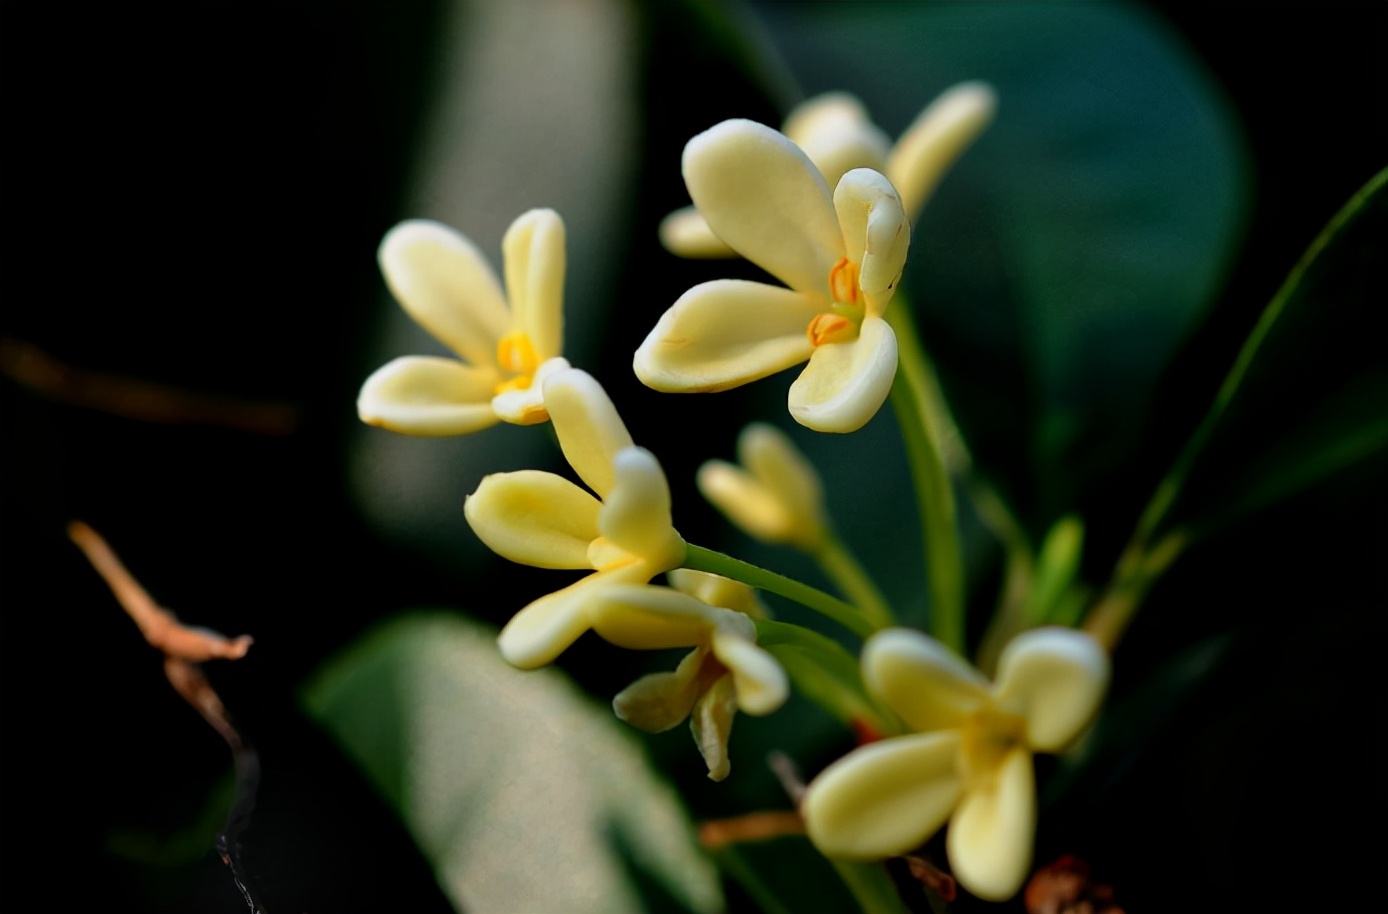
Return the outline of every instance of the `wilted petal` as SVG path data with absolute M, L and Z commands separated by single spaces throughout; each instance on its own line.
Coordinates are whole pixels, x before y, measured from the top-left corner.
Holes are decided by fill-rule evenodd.
M 611 587 L 600 602 L 593 607 L 590 616 L 592 627 L 604 639 L 620 647 L 631 649 L 658 649 L 699 646 L 710 641 L 718 611 L 687 594 L 662 586 L 621 585 Z
M 591 494 L 564 478 L 541 471 L 527 470 L 487 475 L 464 503 L 465 517 L 476 534 L 489 548 L 511 561 L 543 568 L 564 569 L 589 568 L 588 551 L 591 542 L 599 536 L 599 512 L 602 506 Z
M 503 656 L 511 664 L 522 669 L 534 669 L 551 662 L 588 630 L 588 607 L 613 582 L 611 577 L 597 571 L 563 589 L 537 599 L 519 611 L 503 628 L 498 637 L 498 645 Z
M 998 770 L 995 782 L 985 787 L 968 789 L 951 820 L 946 839 L 946 851 L 954 875 L 969 892 L 985 900 L 1002 901 L 1009 899 L 1020 890 L 1030 869 L 1036 822 L 1035 783 L 1031 753 L 1019 748 L 1010 752 Z
M 683 173 L 692 200 L 716 236 L 747 259 L 796 290 L 826 298 L 829 272 L 843 255 L 843 243 L 829 190 L 819 170 L 794 143 L 773 129 L 751 121 L 736 119 L 722 122 L 688 141 L 683 156 Z
M 859 266 L 859 283 L 869 315 L 880 316 L 895 292 L 906 263 L 910 237 L 910 225 L 896 190 L 883 175 L 866 168 L 850 171 L 838 182 L 834 194 L 834 203 L 842 229 L 848 259 Z
M 996 93 L 989 85 L 979 82 L 967 82 L 956 85 L 942 94 L 923 111 L 897 142 L 888 161 L 885 172 L 900 193 L 910 219 L 915 219 L 943 176 L 964 151 L 991 121 L 997 105 Z
M 613 701 L 614 711 L 620 719 L 644 731 L 653 733 L 664 732 L 674 727 L 689 717 L 698 695 L 698 674 L 707 650 L 694 650 L 684 658 L 675 671 L 650 674 L 642 677 L 618 694 Z
M 808 322 L 821 310 L 821 302 L 784 288 L 742 280 L 717 280 L 701 284 L 684 293 L 662 316 L 635 354 L 634 371 L 645 385 L 664 392 L 708 392 L 725 390 L 768 376 L 804 361 L 813 351 L 807 335 Z
M 605 390 L 591 375 L 577 368 L 557 372 L 543 382 L 543 397 L 562 450 L 571 467 L 594 492 L 605 498 L 613 486 L 613 461 L 617 453 L 633 444 L 631 437 Z
M 731 676 L 722 676 L 697 700 L 691 713 L 690 722 L 694 739 L 708 769 L 708 776 L 711 780 L 720 781 L 727 777 L 730 771 L 727 747 L 737 708 L 737 697 Z
M 647 578 L 679 566 L 684 560 L 687 547 L 672 525 L 669 487 L 657 459 L 644 448 L 630 447 L 618 453 L 613 462 L 614 484 L 604 500 L 598 519 L 599 528 L 603 537 L 632 555 L 641 557 L 649 566 Z
M 546 361 L 537 369 L 531 385 L 524 389 L 506 391 L 493 397 L 490 405 L 499 418 L 509 423 L 519 425 L 535 425 L 549 420 L 549 414 L 543 399 L 543 383 L 550 376 L 571 367 L 564 358 L 554 358 Z
M 694 206 L 690 206 L 672 212 L 663 219 L 659 227 L 659 236 L 664 247 L 672 253 L 682 257 L 711 259 L 736 257 L 736 253 L 714 234 L 703 217 Z
M 714 632 L 712 640 L 713 653 L 732 676 L 739 708 L 746 713 L 757 716 L 769 714 L 782 706 L 789 697 L 790 689 L 786 673 L 777 661 L 745 634 L 730 630 L 730 626 L 721 626 Z
M 865 685 L 896 712 L 911 729 L 924 732 L 960 726 L 968 715 L 990 699 L 988 683 L 979 673 L 936 640 L 914 630 L 893 628 L 873 634 L 864 645 L 861 663 Z
M 818 96 L 803 103 L 791 112 L 783 124 L 782 133 L 804 151 L 825 177 L 828 186 L 833 187 L 846 172 L 861 167 L 883 170 L 891 143 L 886 135 L 870 121 L 864 108 L 857 98 L 845 92 L 833 92 Z
M 894 333 L 884 320 L 870 316 L 864 319 L 858 338 L 848 342 L 824 344 L 816 348 L 805 368 L 789 389 L 788 402 L 791 415 L 802 425 L 818 431 L 841 433 L 856 431 L 874 417 L 888 396 L 897 369 L 897 346 Z
M 466 434 L 495 424 L 498 420 L 489 401 L 498 375 L 489 367 L 471 367 L 451 358 L 410 356 L 395 359 L 373 373 L 364 383 L 358 397 L 358 412 L 362 422 L 407 434 L 425 436 L 440 436 Z
M 1027 722 L 1026 741 L 1035 751 L 1056 752 L 1074 740 L 1098 710 L 1107 688 L 1110 675 L 1110 663 L 1107 653 L 1091 636 L 1073 629 L 1050 627 L 1025 632 L 1012 640 L 1000 655 L 995 695 L 999 707 L 1022 714 Z
M 565 230 L 561 217 L 551 209 L 534 209 L 523 214 L 512 223 L 503 240 L 503 258 L 507 289 L 512 309 L 512 325 L 525 333 L 540 360 L 554 358 L 562 352 L 563 308 L 563 290 L 565 274 Z
M 680 568 L 667 572 L 667 577 L 674 588 L 693 597 L 710 606 L 726 609 L 745 615 L 750 619 L 770 617 L 767 611 L 759 598 L 755 589 L 743 583 L 712 573 Z
M 906 853 L 926 841 L 946 822 L 960 797 L 963 787 L 955 766 L 960 747 L 960 734 L 951 731 L 896 737 L 862 746 L 830 765 L 809 786 L 801 807 L 810 839 L 826 855 L 851 859 L 881 859 Z
M 377 254 L 384 277 L 398 302 L 418 324 L 471 364 L 482 366 L 495 365 L 497 341 L 509 330 L 510 316 L 504 295 L 491 266 L 470 241 L 442 224 L 419 219 L 401 223 L 387 233 Z

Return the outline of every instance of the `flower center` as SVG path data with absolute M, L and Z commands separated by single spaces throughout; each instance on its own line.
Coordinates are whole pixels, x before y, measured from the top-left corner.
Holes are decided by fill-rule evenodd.
M 605 537 L 600 536 L 590 542 L 587 552 L 587 557 L 590 564 L 596 571 L 609 571 L 635 562 L 637 557 L 613 543 Z
M 540 364 L 540 360 L 531 341 L 523 331 L 513 330 L 501 337 L 497 346 L 497 364 L 511 376 L 501 381 L 496 385 L 494 393 L 498 394 L 511 391 L 528 389 L 533 382 L 533 376 Z
M 818 347 L 828 343 L 846 342 L 856 339 L 866 310 L 859 302 L 860 292 L 858 266 L 845 258 L 841 258 L 829 272 L 829 286 L 834 302 L 828 311 L 815 315 L 807 325 L 807 335 L 812 346 Z
M 962 773 L 969 786 L 986 788 L 990 786 L 1006 757 L 1017 747 L 1024 745 L 1025 720 L 1021 715 L 987 707 L 976 712 L 963 726 Z

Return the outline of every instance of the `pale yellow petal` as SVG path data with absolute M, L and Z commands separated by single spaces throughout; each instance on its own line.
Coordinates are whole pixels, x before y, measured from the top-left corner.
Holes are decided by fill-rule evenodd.
M 819 170 L 794 143 L 773 129 L 751 121 L 736 119 L 723 122 L 689 140 L 683 155 L 683 173 L 692 200 L 716 236 L 738 253 L 794 289 L 823 298 L 828 296 L 829 272 L 844 255 L 842 238 L 833 209 L 829 188 Z
M 675 671 L 650 674 L 642 677 L 618 694 L 613 701 L 614 711 L 620 719 L 646 732 L 656 733 L 668 731 L 688 718 L 699 695 L 698 675 L 706 650 L 695 650 L 686 655 Z
M 509 330 L 510 316 L 502 289 L 493 270 L 479 250 L 466 238 L 442 224 L 422 220 L 404 221 L 387 233 L 377 253 L 382 272 L 395 298 L 417 323 L 469 363 L 479 366 L 495 366 L 497 341 Z
M 736 630 L 725 622 L 716 629 L 712 638 L 713 653 L 732 676 L 739 709 L 756 717 L 769 714 L 781 707 L 789 697 L 790 689 L 787 674 L 777 661 L 743 632 Z M 747 619 L 740 614 L 730 614 L 740 619 Z
M 673 587 L 711 606 L 730 610 L 753 618 L 768 618 L 769 614 L 754 588 L 740 582 L 716 574 L 680 568 L 667 572 L 667 577 Z
M 498 374 L 492 369 L 471 367 L 451 358 L 417 356 L 396 358 L 373 373 L 364 383 L 358 397 L 358 414 L 363 422 L 405 434 L 424 436 L 441 436 L 467 434 L 493 425 L 499 420 L 490 403 L 491 392 Z
M 685 558 L 686 544 L 672 526 L 670 495 L 666 478 L 656 458 L 644 448 L 631 447 L 619 452 L 613 462 L 614 484 L 604 499 L 598 522 L 602 536 L 632 555 L 640 557 L 647 565 L 647 578 L 680 566 Z
M 942 94 L 918 116 L 916 120 L 899 139 L 888 160 L 886 173 L 901 194 L 909 219 L 915 220 L 945 173 L 992 120 L 997 104 L 996 92 L 983 82 L 967 82 L 956 85 Z
M 918 631 L 894 627 L 872 635 L 864 645 L 861 664 L 865 684 L 915 731 L 930 731 L 959 727 L 968 715 L 990 700 L 989 685 L 983 676 L 939 642 Z
M 503 391 L 492 398 L 491 405 L 497 416 L 506 422 L 522 426 L 538 424 L 549 420 L 549 414 L 543 399 L 543 386 L 548 377 L 570 368 L 568 361 L 562 358 L 554 358 L 543 362 L 536 371 L 531 384 L 523 389 Z
M 910 236 L 910 225 L 896 190 L 884 176 L 870 169 L 856 169 L 844 175 L 835 188 L 834 203 L 842 227 L 848 259 L 859 266 L 859 283 L 868 315 L 880 316 L 891 299 L 901 278 L 907 258 Z
M 598 522 L 600 503 L 590 494 L 565 478 L 539 471 L 527 470 L 487 475 L 464 503 L 465 517 L 477 536 L 493 551 L 515 562 L 544 568 L 567 569 L 590 568 L 587 556 L 589 545 L 599 535 Z
M 807 336 L 808 323 L 821 310 L 824 303 L 783 288 L 742 280 L 717 280 L 698 285 L 686 292 L 665 312 L 635 354 L 634 369 L 643 384 L 663 392 L 708 392 L 726 390 L 771 375 L 807 360 L 813 348 Z
M 1024 632 L 1009 643 L 1000 656 L 995 696 L 999 707 L 1021 714 L 1027 719 L 1027 742 L 1035 751 L 1056 752 L 1074 740 L 1093 717 L 1103 700 L 1110 677 L 1110 663 L 1107 653 L 1091 636 L 1073 629 L 1049 627 Z
M 687 258 L 716 259 L 737 257 L 736 253 L 715 235 L 695 207 L 690 206 L 672 212 L 661 221 L 659 228 L 659 237 L 664 247 L 673 254 Z
M 845 92 L 830 92 L 806 101 L 792 111 L 783 124 L 782 133 L 803 150 L 824 176 L 828 185 L 833 187 L 842 175 L 852 169 L 862 167 L 884 170 L 891 144 L 886 135 L 869 119 L 863 106 L 857 98 Z
M 882 859 L 907 853 L 923 844 L 944 825 L 962 794 L 962 784 L 956 769 L 961 737 L 953 731 L 895 737 L 862 746 L 830 765 L 809 785 L 801 807 L 810 840 L 827 856 L 859 860 Z
M 791 414 L 801 425 L 822 432 L 846 433 L 858 430 L 874 417 L 888 396 L 897 369 L 897 344 L 893 331 L 881 318 L 867 317 L 863 322 L 858 339 L 846 342 L 825 344 L 816 348 L 805 368 L 789 390 L 788 403 Z
M 618 452 L 633 445 L 631 437 L 605 390 L 591 375 L 578 369 L 557 371 L 542 383 L 543 397 L 562 450 L 570 465 L 585 483 L 599 495 L 605 497 L 613 486 L 613 460 Z
M 562 351 L 563 311 L 563 294 L 566 262 L 564 225 L 558 214 L 550 209 L 533 209 L 523 214 L 514 221 L 503 239 L 503 254 L 506 285 L 512 312 L 512 325 L 525 333 L 541 361 L 559 356 Z
M 737 708 L 736 695 L 731 676 L 722 676 L 696 701 L 690 719 L 692 735 L 708 769 L 708 776 L 711 780 L 720 781 L 726 778 L 730 771 L 730 762 L 728 756 L 728 743 Z
M 795 529 L 789 539 L 806 548 L 812 548 L 821 541 L 827 521 L 824 514 L 822 482 L 817 472 L 785 432 L 767 423 L 755 422 L 748 425 L 738 437 L 738 454 L 740 462 L 771 490 L 787 512 Z
M 693 647 L 709 644 L 715 627 L 718 610 L 686 594 L 667 587 L 651 585 L 630 584 L 612 586 L 605 592 L 602 600 L 595 603 L 590 612 L 591 625 L 599 635 L 611 643 L 627 649 L 664 649 L 678 647 Z
M 518 612 L 499 633 L 498 645 L 503 656 L 512 665 L 522 669 L 533 669 L 550 663 L 588 630 L 588 607 L 613 582 L 610 576 L 595 572 L 560 590 L 537 599 Z
M 790 542 L 794 538 L 795 528 L 794 519 L 773 491 L 761 481 L 739 467 L 724 461 L 712 460 L 701 465 L 697 473 L 696 482 L 701 494 L 736 526 L 754 539 L 777 544 Z
M 951 820 L 946 838 L 946 851 L 952 872 L 961 885 L 973 895 L 988 901 L 1004 901 L 1015 895 L 1021 888 L 1030 870 L 1036 824 L 1035 781 L 1031 753 L 1019 748 L 1009 753 L 999 768 L 993 784 L 967 790 Z

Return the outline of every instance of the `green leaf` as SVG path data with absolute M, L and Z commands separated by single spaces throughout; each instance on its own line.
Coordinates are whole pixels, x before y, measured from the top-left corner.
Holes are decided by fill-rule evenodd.
M 699 850 L 687 815 L 670 786 L 652 770 L 634 733 L 617 722 L 610 709 L 596 705 L 556 669 L 520 672 L 500 659 L 492 629 L 452 614 L 413 614 L 385 624 L 327 664 L 305 688 L 302 699 L 310 715 L 330 733 L 392 803 L 459 911 L 511 911 L 634 912 L 652 909 L 654 893 L 688 911 L 713 912 L 724 907 L 715 868 Z

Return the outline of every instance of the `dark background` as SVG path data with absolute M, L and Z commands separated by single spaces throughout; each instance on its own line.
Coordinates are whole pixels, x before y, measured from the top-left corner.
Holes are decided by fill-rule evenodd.
M 228 776 L 227 748 L 166 685 L 158 660 L 63 533 L 74 516 L 101 530 L 159 601 L 200 625 L 258 639 L 245 660 L 206 669 L 260 754 L 266 772 L 245 846 L 270 912 L 450 910 L 405 833 L 338 751 L 298 712 L 294 691 L 317 664 L 395 608 L 452 604 L 464 583 L 443 568 L 381 542 L 345 497 L 344 464 L 356 390 L 367 370 L 363 343 L 382 292 L 374 253 L 383 231 L 400 218 L 403 176 L 429 89 L 438 5 L 310 2 L 109 6 L 5 2 L 1 7 L 0 338 L 32 345 L 68 366 L 186 391 L 280 405 L 294 420 L 288 434 L 137 421 L 0 378 L 0 525 L 3 883 L 9 896 L 80 911 L 245 911 L 198 818 Z M 1202 592 L 1200 629 L 1143 615 L 1125 662 L 1137 671 L 1209 634 L 1231 635 L 1225 663 L 1142 754 L 1131 757 L 1041 839 L 1089 855 L 1129 911 L 1345 909 L 1380 886 L 1384 686 L 1377 666 L 1384 633 L 1385 490 L 1378 463 L 1355 478 L 1308 493 L 1180 563 L 1153 602 Z M 1251 144 L 1256 184 L 1247 244 L 1201 342 L 1182 355 L 1188 385 L 1167 391 L 1152 434 L 1188 427 L 1263 305 L 1319 228 L 1388 158 L 1382 50 L 1388 19 L 1385 4 L 1156 3 L 1229 93 Z M 719 98 L 750 92 L 737 70 L 718 71 L 716 88 L 686 97 L 681 66 L 710 57 L 682 6 L 640 6 L 651 47 L 643 93 L 653 112 L 682 104 L 685 117 L 651 116 L 643 139 L 648 161 L 673 162 L 688 135 L 724 115 Z M 682 196 L 677 173 L 645 171 L 634 225 L 643 234 L 613 241 L 638 261 L 659 256 L 650 227 Z M 568 667 L 598 695 L 619 689 L 579 651 Z M 1132 472 L 1132 492 L 1146 492 L 1166 465 L 1160 452 Z M 661 453 L 671 479 L 687 479 L 705 454 Z M 611 358 L 628 359 L 646 322 L 609 337 Z M 642 443 L 677 435 L 657 422 Z M 634 384 L 613 399 L 645 402 Z

